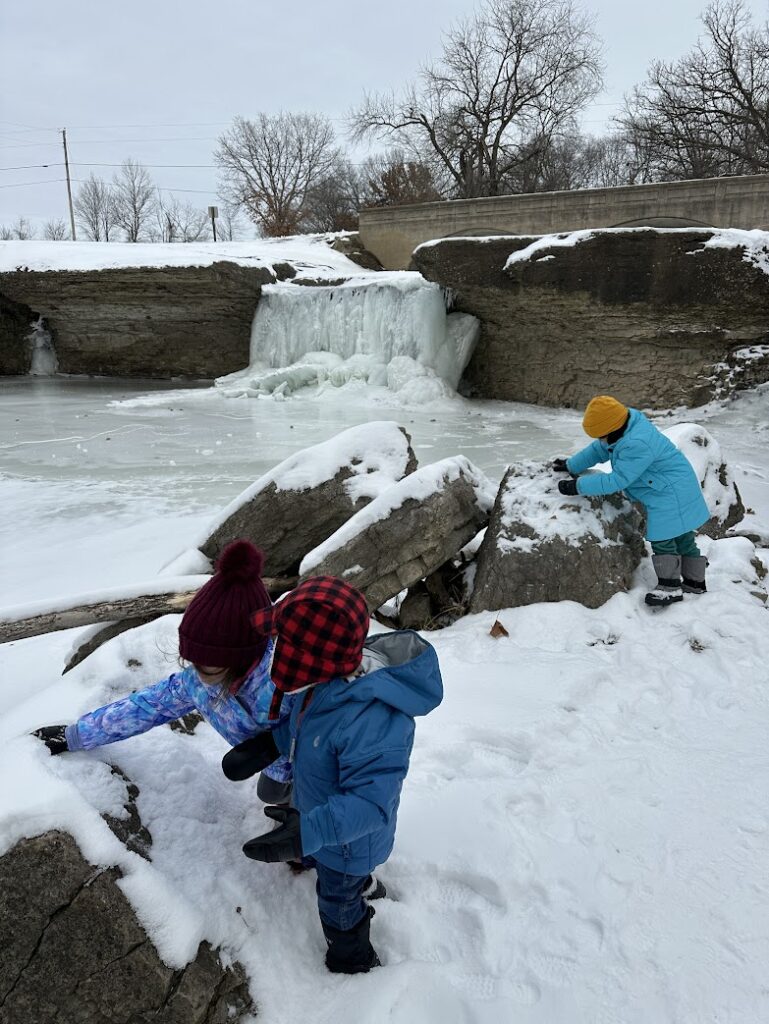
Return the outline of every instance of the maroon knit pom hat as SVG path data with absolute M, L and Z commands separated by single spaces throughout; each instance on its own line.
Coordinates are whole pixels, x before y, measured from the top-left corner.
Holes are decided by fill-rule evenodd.
M 267 646 L 267 638 L 255 630 L 250 621 L 255 611 L 272 606 L 271 599 L 260 577 L 264 560 L 263 553 L 247 540 L 238 540 L 229 544 L 222 552 L 217 561 L 214 575 L 195 596 L 184 613 L 179 629 L 179 650 L 182 658 L 195 664 L 216 667 L 225 667 L 243 670 L 261 660 Z

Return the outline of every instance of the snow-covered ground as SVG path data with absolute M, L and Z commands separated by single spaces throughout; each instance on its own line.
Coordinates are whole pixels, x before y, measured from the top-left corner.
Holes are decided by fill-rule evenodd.
M 332 235 L 307 235 L 275 239 L 262 239 L 246 242 L 203 242 L 182 244 L 93 242 L 68 242 L 0 241 L 0 272 L 22 269 L 33 271 L 63 270 L 76 272 L 143 267 L 164 267 L 207 266 L 222 260 L 248 266 L 269 267 L 278 262 L 291 262 L 298 271 L 298 277 L 337 279 L 341 276 L 367 273 L 346 257 L 329 246 Z
M 225 744 L 205 725 L 189 736 L 161 728 L 104 750 L 53 759 L 27 733 L 38 725 L 64 721 L 174 670 L 174 616 L 117 639 L 62 679 L 58 673 L 79 630 L 0 646 L 0 772 L 7 781 L 0 797 L 0 854 L 21 835 L 58 825 L 70 829 L 93 862 L 121 864 L 126 894 L 169 963 L 181 963 L 204 936 L 244 962 L 262 1022 L 485 1024 L 754 1024 L 769 1019 L 769 759 L 766 738 L 769 721 L 769 613 L 758 597 L 756 553 L 747 538 L 705 544 L 711 563 L 708 594 L 656 614 L 642 606 L 651 567 L 641 568 L 635 589 L 594 611 L 566 602 L 500 612 L 509 638 L 489 637 L 494 614 L 472 616 L 430 637 L 438 649 L 446 687 L 444 704 L 418 725 L 412 767 L 404 789 L 395 852 L 380 872 L 394 897 L 378 904 L 372 934 L 385 966 L 366 977 L 338 978 L 325 973 L 312 878 L 243 859 L 240 844 L 265 828 L 252 783 L 228 784 L 218 768 Z M 567 454 L 584 442 L 576 412 L 452 399 L 412 408 L 380 389 L 350 386 L 286 400 L 231 401 L 215 390 L 167 392 L 105 381 L 25 379 L 0 381 L 1 604 L 55 598 L 150 577 L 197 537 L 202 525 L 258 476 L 295 451 L 355 423 L 394 418 L 410 430 L 421 465 L 460 453 L 497 481 L 510 461 Z M 769 388 L 696 414 L 719 443 L 751 512 L 742 526 L 769 545 Z M 124 850 L 98 815 L 120 812 L 123 791 L 104 763 L 109 757 L 140 786 L 139 810 L 154 839 L 151 865 Z M 660 417 L 661 427 L 694 416 Z

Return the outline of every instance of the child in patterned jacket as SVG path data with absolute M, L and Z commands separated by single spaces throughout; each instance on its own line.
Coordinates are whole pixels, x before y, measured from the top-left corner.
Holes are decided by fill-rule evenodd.
M 293 701 L 282 706 L 279 720 L 268 718 L 275 691 L 269 672 L 273 642 L 254 630 L 250 618 L 257 611 L 272 605 L 261 579 L 263 553 L 244 539 L 227 546 L 218 560 L 214 576 L 198 592 L 186 610 L 179 627 L 179 649 L 181 658 L 190 664 L 168 678 L 106 706 L 86 714 L 73 724 L 46 726 L 33 733 L 45 742 L 52 754 L 95 748 L 139 734 L 196 710 L 232 746 L 263 731 L 274 728 L 289 717 Z M 266 803 L 288 803 L 292 787 L 292 769 L 287 757 L 281 757 L 260 774 L 256 794 Z

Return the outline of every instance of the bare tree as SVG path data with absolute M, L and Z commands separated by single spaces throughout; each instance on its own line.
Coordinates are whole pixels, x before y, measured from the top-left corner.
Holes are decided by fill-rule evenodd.
M 626 98 L 624 114 L 617 120 L 643 156 L 649 178 L 682 179 L 769 171 L 769 22 L 760 29 L 753 28 L 745 0 L 714 0 L 703 14 L 704 34 L 689 54 L 674 62 L 657 61 L 651 65 L 646 82 Z
M 115 177 L 113 181 L 118 223 L 124 232 L 126 242 L 136 242 L 148 236 L 151 222 L 155 211 L 156 199 L 155 186 L 148 171 L 141 164 L 129 158 L 123 161 L 120 172 Z
M 254 121 L 237 118 L 231 128 L 221 136 L 215 158 L 223 173 L 221 192 L 227 201 L 242 209 L 266 236 L 282 236 L 301 231 L 305 216 L 308 194 L 330 173 L 337 155 L 332 127 L 328 119 L 321 115 L 282 112 L 277 115 L 259 114 Z
M 0 241 L 14 240 L 14 235 L 12 227 L 4 224 L 0 224 Z
M 28 240 L 34 238 L 34 230 L 29 220 L 25 217 L 20 215 L 11 226 L 2 226 L 0 237 L 4 240 Z
M 120 223 L 116 193 L 112 187 L 92 173 L 80 187 L 74 201 L 74 208 L 79 226 L 90 241 L 113 241 Z
M 44 227 L 43 234 L 44 239 L 56 241 L 61 240 L 66 240 L 69 236 L 69 231 L 64 220 L 60 218 L 56 219 L 51 219 L 47 221 Z
M 155 218 L 155 225 L 150 233 L 153 241 L 170 242 L 194 242 L 210 238 L 210 227 L 207 212 L 194 207 L 189 203 L 181 203 L 175 195 L 164 199 L 160 192 L 154 208 Z
M 410 159 L 398 148 L 369 157 L 361 167 L 362 189 L 361 206 L 379 206 L 400 205 L 435 201 L 443 198 L 435 182 L 432 168 L 424 162 L 414 159 Z
M 574 125 L 576 116 L 601 88 L 602 65 L 591 19 L 577 8 L 574 0 L 484 0 L 477 13 L 446 32 L 441 58 L 423 68 L 418 83 L 411 86 L 402 97 L 367 95 L 362 107 L 351 115 L 352 138 L 358 141 L 373 136 L 392 139 L 418 155 L 430 151 L 444 174 L 450 194 L 466 197 L 500 194 L 523 159 L 531 159 L 531 140 L 546 140 Z
M 308 191 L 302 221 L 303 230 L 318 232 L 331 232 L 356 230 L 358 226 L 358 213 L 361 203 L 361 179 L 357 168 L 348 160 L 340 156 L 336 160 L 329 173 Z
M 234 241 L 239 239 L 243 231 L 243 226 L 240 219 L 240 214 L 238 208 L 230 203 L 220 200 L 219 215 L 217 219 L 217 239 L 221 241 Z

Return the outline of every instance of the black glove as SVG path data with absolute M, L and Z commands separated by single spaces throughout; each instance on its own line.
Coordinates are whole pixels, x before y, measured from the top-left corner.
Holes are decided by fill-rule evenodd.
M 226 777 L 232 781 L 241 781 L 251 777 L 273 762 L 280 756 L 280 752 L 275 742 L 271 731 L 264 731 L 232 748 L 222 759 L 222 769 Z
M 569 472 L 567 465 L 567 460 L 564 458 L 556 458 L 551 462 L 551 467 L 554 472 Z
M 268 863 L 302 859 L 303 855 L 300 828 L 300 814 L 296 809 L 289 807 L 269 806 L 264 809 L 265 816 L 281 823 L 280 827 L 268 833 L 258 836 L 244 844 L 243 851 L 248 858 Z
M 65 733 L 66 725 L 54 725 L 35 730 L 32 734 L 43 741 L 53 756 L 69 751 Z
M 573 496 L 578 494 L 577 483 L 576 479 L 571 479 L 567 480 L 558 480 L 558 490 L 562 495 Z

